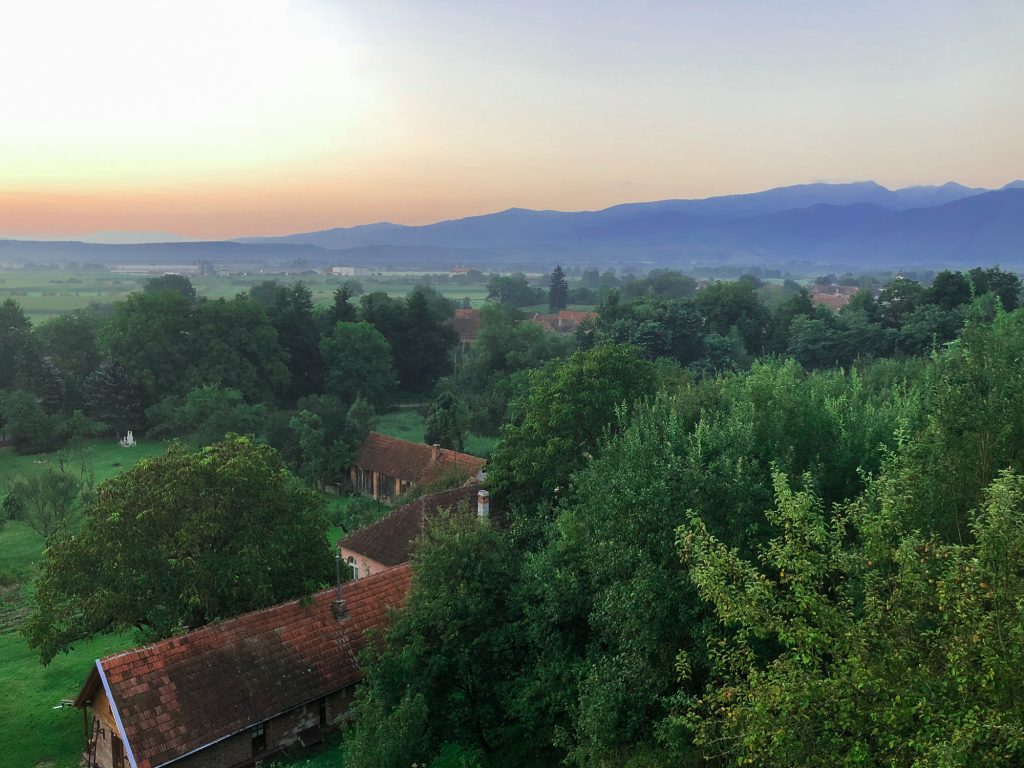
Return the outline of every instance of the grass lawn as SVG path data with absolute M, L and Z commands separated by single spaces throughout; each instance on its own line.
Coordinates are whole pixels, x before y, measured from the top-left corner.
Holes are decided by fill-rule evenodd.
M 418 443 L 423 443 L 426 424 L 426 418 L 415 408 L 402 408 L 379 416 L 376 431 L 382 434 Z M 500 438 L 467 433 L 465 452 L 475 456 L 487 458 Z
M 112 437 L 99 440 L 87 441 L 84 450 L 85 459 L 92 469 L 97 485 L 124 470 L 133 466 L 142 459 L 163 454 L 170 443 L 165 442 L 141 440 L 135 448 L 122 448 Z M 0 490 L 4 489 L 11 480 L 18 476 L 27 476 L 42 470 L 47 463 L 58 465 L 58 452 L 32 455 L 19 455 L 9 448 L 1 448 L 0 453 Z M 64 451 L 74 471 L 78 470 L 78 459 L 70 448 Z M 0 567 L 3 567 L 2 556 L 0 552 Z
M 29 649 L 20 635 L 9 632 L 0 635 L 0 690 L 4 691 L 0 703 L 0 744 L 3 748 L 1 764 L 15 768 L 31 768 L 38 765 L 51 765 L 55 768 L 77 768 L 80 762 L 83 733 L 82 712 L 74 709 L 53 709 L 61 700 L 74 698 L 90 671 L 96 659 L 134 645 L 131 634 L 101 636 L 78 644 L 69 654 L 57 656 L 46 668 L 40 665 L 35 652 Z

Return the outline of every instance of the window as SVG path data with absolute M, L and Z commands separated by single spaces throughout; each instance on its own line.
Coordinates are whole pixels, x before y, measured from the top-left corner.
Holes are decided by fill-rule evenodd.
M 346 560 L 350 573 L 350 577 L 352 580 L 356 580 L 359 578 L 360 574 L 359 568 L 354 559 L 354 557 L 350 556 Z
M 260 723 L 252 727 L 251 732 L 252 754 L 256 755 L 266 751 L 267 744 L 266 735 L 266 723 Z
M 323 728 L 327 726 L 328 711 L 327 708 L 327 701 L 326 697 L 322 697 L 319 701 L 318 716 L 319 714 L 319 725 Z

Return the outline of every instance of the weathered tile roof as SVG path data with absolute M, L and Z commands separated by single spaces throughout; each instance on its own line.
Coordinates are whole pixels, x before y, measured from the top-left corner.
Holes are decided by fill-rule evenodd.
M 486 463 L 484 459 L 447 449 L 436 449 L 428 445 L 415 443 L 371 432 L 358 451 L 354 463 L 365 470 L 374 471 L 402 480 L 419 484 L 432 482 L 450 473 L 462 475 L 468 480 L 474 478 L 483 468 Z
M 339 547 L 357 553 L 385 566 L 394 566 L 408 561 L 416 541 L 422 532 L 426 521 L 444 509 L 454 509 L 465 503 L 475 515 L 477 493 L 481 486 L 475 483 L 458 488 L 426 495 L 398 508 L 377 522 L 356 531 L 339 541 Z
M 460 342 L 472 344 L 475 339 L 481 324 L 481 310 L 477 309 L 456 308 L 454 317 L 450 320 L 453 327 L 459 335 Z
M 384 627 L 389 610 L 401 606 L 412 579 L 407 565 L 342 585 L 348 616 L 337 620 L 331 611 L 335 590 L 321 591 L 308 600 L 296 600 L 203 627 L 192 632 L 99 660 L 137 768 L 155 768 L 312 700 L 355 683 L 362 679 L 356 656 L 366 642 L 365 631 Z M 101 682 L 95 668 L 75 703 L 82 707 L 97 691 Z

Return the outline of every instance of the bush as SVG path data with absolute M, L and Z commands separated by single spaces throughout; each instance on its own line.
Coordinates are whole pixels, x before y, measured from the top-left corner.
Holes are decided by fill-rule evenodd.
M 20 520 L 24 519 L 25 511 L 25 505 L 23 497 L 18 493 L 12 490 L 9 490 L 0 502 L 0 525 L 7 520 Z

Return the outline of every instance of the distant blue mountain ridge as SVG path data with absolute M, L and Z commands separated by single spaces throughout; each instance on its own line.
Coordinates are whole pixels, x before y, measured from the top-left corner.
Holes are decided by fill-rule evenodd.
M 1024 266 L 1024 181 L 1014 181 L 998 190 L 976 189 L 952 182 L 937 186 L 918 186 L 891 190 L 871 181 L 838 184 L 818 183 L 784 187 L 754 193 L 689 200 L 667 200 L 617 205 L 603 210 L 575 212 L 537 211 L 515 208 L 496 213 L 418 226 L 387 224 L 349 227 L 270 238 L 245 238 L 242 243 L 312 245 L 341 251 L 353 259 L 373 256 L 377 263 L 414 256 L 419 249 L 468 249 L 467 263 L 484 263 L 491 259 L 561 259 L 567 263 L 621 259 L 643 264 L 742 263 L 774 264 L 805 262 L 859 266 L 997 263 Z
M 995 191 L 952 183 L 890 190 L 874 182 L 804 184 L 751 193 L 692 200 L 667 200 L 623 204 L 597 211 L 568 212 L 514 208 L 495 213 L 413 227 L 387 222 L 276 237 L 240 238 L 232 241 L 106 245 L 75 242 L 0 241 L 0 262 L 36 259 L 164 263 L 205 260 L 217 263 L 273 264 L 303 259 L 312 264 L 350 264 L 387 268 L 446 268 L 458 263 L 483 269 L 550 268 L 551 264 L 637 267 L 730 264 L 774 266 L 808 264 L 843 268 L 956 267 L 998 263 L 1008 268 L 1024 269 L 1024 181 L 1017 180 Z

